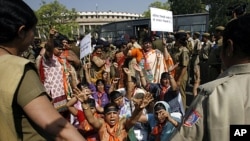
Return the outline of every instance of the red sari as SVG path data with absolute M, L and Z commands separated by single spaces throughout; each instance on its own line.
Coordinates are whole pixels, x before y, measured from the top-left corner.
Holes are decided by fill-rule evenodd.
M 95 130 L 88 122 L 86 118 L 85 120 L 84 113 L 82 111 L 78 110 L 77 116 L 78 120 L 80 123 L 80 124 L 79 128 L 78 128 L 81 134 L 85 137 L 87 141 L 100 141 L 99 135 L 97 130 Z M 94 117 L 98 117 L 100 116 L 96 113 L 95 112 Z

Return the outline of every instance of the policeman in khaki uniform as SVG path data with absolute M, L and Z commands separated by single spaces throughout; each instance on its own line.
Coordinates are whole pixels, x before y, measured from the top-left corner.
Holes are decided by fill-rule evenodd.
M 201 42 L 199 38 L 200 37 L 200 33 L 199 32 L 195 32 L 193 36 L 194 42 L 194 47 L 191 55 L 190 66 L 190 75 L 191 79 L 190 83 L 193 84 L 193 95 L 196 96 L 197 94 L 197 89 L 200 84 L 200 70 L 199 61 L 200 63 L 199 58 L 199 52 L 201 48 Z
M 154 35 L 153 33 L 152 42 L 153 49 L 157 49 L 161 51 L 163 53 L 164 52 L 164 48 L 162 44 L 162 37 L 161 39 L 159 34 L 158 36 L 156 33 Z
M 224 30 L 224 26 L 217 26 L 215 29 L 215 33 L 216 43 L 212 48 L 208 58 L 208 82 L 213 80 L 217 78 L 222 71 L 220 55 L 220 53 L 223 43 L 223 37 L 222 35 Z
M 202 41 L 203 43 L 201 49 L 199 53 L 200 69 L 200 76 L 201 80 L 200 83 L 203 84 L 207 82 L 208 82 L 208 59 L 212 46 L 212 42 L 210 40 L 210 34 L 208 33 L 203 33 L 202 36 Z
M 249 41 L 250 30 L 249 26 L 250 20 L 250 14 L 246 14 L 228 23 L 224 31 L 223 38 L 223 45 L 221 51 L 221 59 L 227 69 L 215 80 L 200 86 L 199 89 L 200 91 L 190 106 L 188 111 L 186 113 L 183 121 L 173 133 L 170 139 L 172 141 L 200 141 L 204 140 L 211 141 L 230 141 L 230 125 L 250 125 L 250 80 L 250 46 L 249 48 L 250 40 Z
M 187 38 L 186 32 L 180 31 L 178 31 L 175 35 L 175 39 L 176 39 L 173 51 L 173 55 L 172 53 L 171 55 L 173 59 L 174 63 L 175 64 L 179 63 L 178 67 L 174 70 L 176 70 L 175 76 L 174 77 L 178 86 L 180 90 L 181 95 L 184 109 L 186 108 L 186 86 L 188 78 L 188 73 L 187 69 L 189 64 L 189 52 L 186 46 L 187 46 L 186 36 Z
M 215 35 L 217 43 L 218 48 L 219 47 L 223 45 L 223 32 L 225 28 L 224 26 L 217 26 L 215 29 L 216 32 L 214 33 L 217 35 Z
M 194 40 L 191 35 L 191 32 L 190 31 L 186 31 L 187 35 L 187 48 L 189 51 L 190 56 L 191 55 L 193 51 L 194 47 Z

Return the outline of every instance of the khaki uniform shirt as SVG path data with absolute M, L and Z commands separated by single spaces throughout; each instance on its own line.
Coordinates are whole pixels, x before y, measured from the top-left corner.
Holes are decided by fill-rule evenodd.
M 198 55 L 199 52 L 201 48 L 201 41 L 199 39 L 195 39 L 194 42 L 193 55 Z
M 19 57 L 11 55 L 2 55 L 0 58 L 0 71 L 1 75 L 0 88 L 1 99 L 0 100 L 0 128 L 1 126 L 0 135 L 0 140 L 21 141 L 43 141 L 47 140 L 41 136 L 45 136 L 49 139 L 50 137 L 42 131 L 36 125 L 32 125 L 31 121 L 28 118 L 22 109 L 24 107 L 30 102 L 34 99 L 41 95 L 45 94 L 45 89 L 41 83 L 37 73 L 34 66 L 26 59 Z M 41 135 L 37 134 L 40 133 Z
M 170 141 L 200 141 L 204 140 L 213 141 L 229 141 L 230 135 L 230 125 L 237 124 L 250 124 L 250 86 L 250 63 L 244 64 L 236 65 L 231 67 L 220 75 L 217 79 L 213 81 L 200 86 L 199 89 L 200 91 L 198 96 L 194 100 L 190 106 L 184 118 L 184 121 L 178 128 L 172 136 Z
M 184 67 L 187 67 L 189 63 L 189 52 L 187 48 L 183 46 L 182 46 L 178 48 L 175 48 L 172 55 L 171 55 L 173 59 L 174 63 L 174 64 L 179 63 L 178 67 L 176 69 L 176 73 L 175 78 L 177 78 L 181 75 L 182 71 L 183 66 Z M 188 76 L 187 71 L 184 76 L 183 80 L 186 81 Z
M 217 46 L 219 46 L 219 47 L 223 45 L 223 39 L 222 38 L 217 41 Z
M 163 43 L 162 44 L 162 39 L 159 38 L 155 39 L 152 43 L 153 49 L 157 49 L 161 51 L 163 54 L 164 50 Z
M 200 52 L 200 59 L 201 61 L 206 60 L 208 59 L 210 51 L 212 46 L 212 42 L 211 41 L 207 41 L 207 42 L 203 44 L 201 49 Z

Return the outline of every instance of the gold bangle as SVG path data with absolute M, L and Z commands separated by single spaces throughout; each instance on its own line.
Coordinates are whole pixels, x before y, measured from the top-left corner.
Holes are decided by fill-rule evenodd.
M 140 76 L 142 78 L 146 76 Z
M 82 106 L 82 109 L 85 110 L 89 109 L 89 106 L 86 107 Z

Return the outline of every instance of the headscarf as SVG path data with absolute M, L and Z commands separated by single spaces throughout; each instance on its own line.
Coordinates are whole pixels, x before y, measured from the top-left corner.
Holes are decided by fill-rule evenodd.
M 162 132 L 164 124 L 165 126 L 165 121 L 163 124 L 157 124 L 152 130 L 151 134 L 155 135 L 156 136 L 155 141 L 160 141 L 161 132 Z M 160 103 L 165 107 L 166 111 L 170 113 L 171 111 L 170 107 L 168 103 L 164 101 L 160 101 L 156 102 L 153 109 L 153 113 L 155 113 L 155 106 Z
M 163 104 L 167 112 L 171 113 L 171 111 L 170 107 L 168 103 L 164 101 L 157 101 L 154 105 L 153 113 L 155 113 L 155 106 L 159 103 Z

